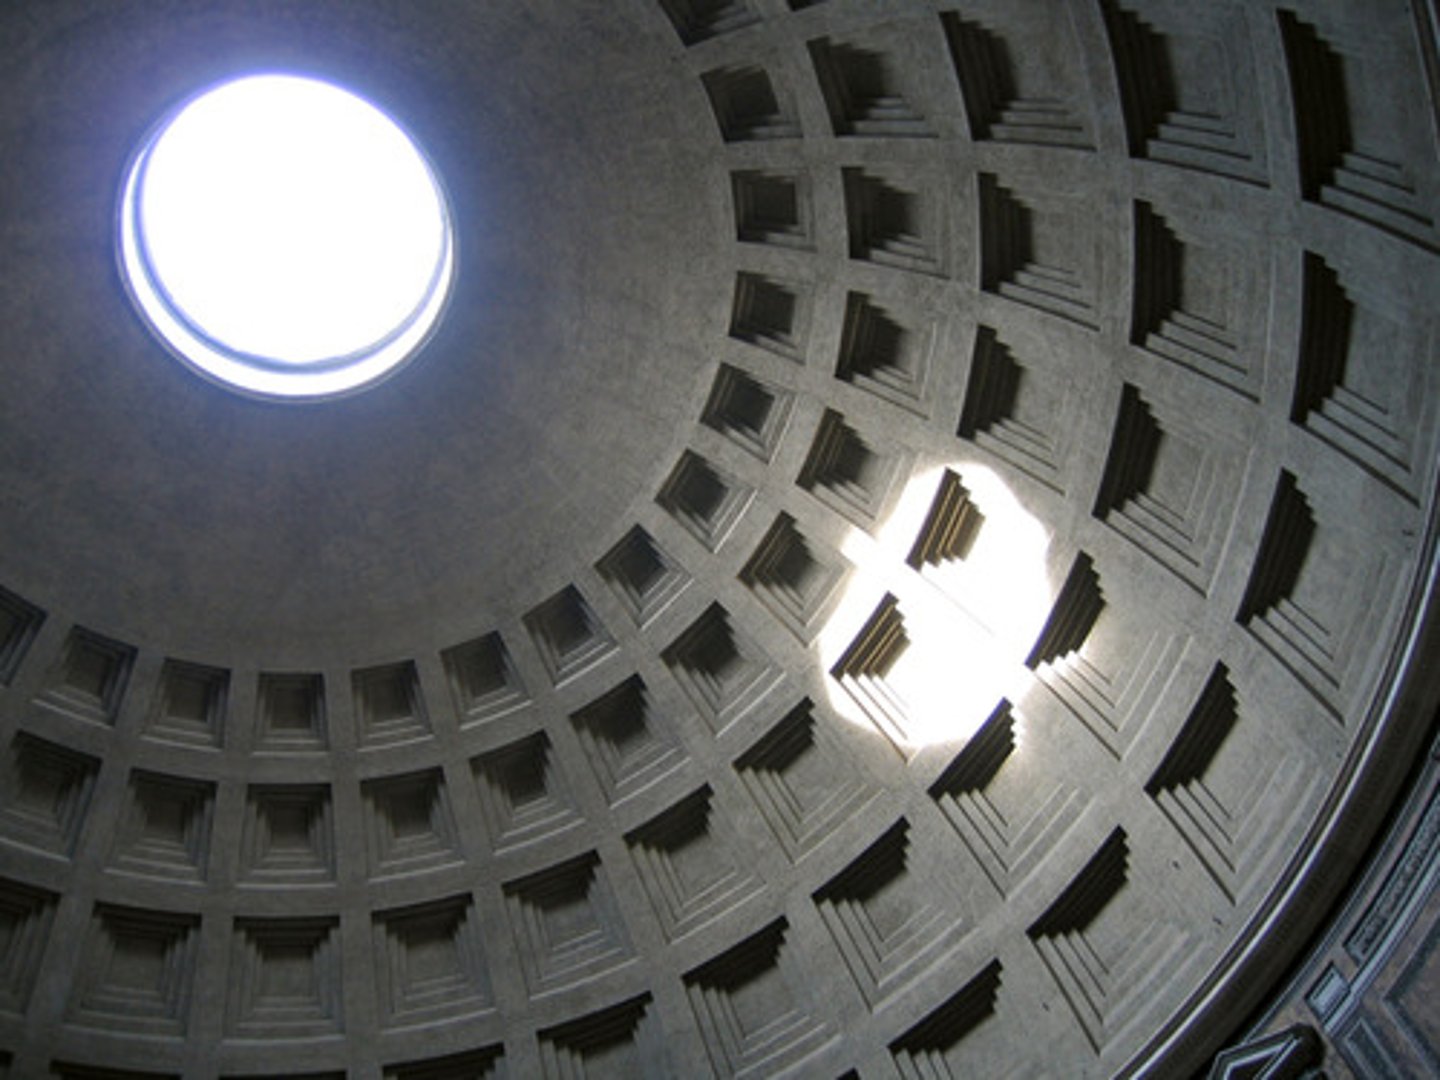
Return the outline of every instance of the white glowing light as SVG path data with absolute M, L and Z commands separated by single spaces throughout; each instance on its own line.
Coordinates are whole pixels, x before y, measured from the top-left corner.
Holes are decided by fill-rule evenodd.
M 816 648 L 823 670 L 831 670 L 887 595 L 896 599 L 907 644 L 882 678 L 827 678 L 831 706 L 846 720 L 881 732 L 906 754 L 934 744 L 963 742 L 971 737 L 1002 698 L 1016 699 L 1032 681 L 1023 661 L 1043 625 L 1052 599 L 1046 572 L 1049 532 L 1021 504 L 994 471 L 968 463 L 953 465 L 985 521 L 965 558 L 914 570 L 905 561 L 933 503 L 944 469 L 936 467 L 911 478 L 893 512 L 873 536 L 854 528 L 841 543 L 841 551 L 855 568 L 845 594 L 816 638 Z
M 184 359 L 216 379 L 256 395 L 287 398 L 329 397 L 372 382 L 409 357 L 423 342 L 443 308 L 455 263 L 449 215 L 439 184 L 413 141 L 385 114 L 354 95 L 324 82 L 288 75 L 258 75 L 225 84 L 192 100 L 159 128 L 136 157 L 123 190 L 120 217 L 120 260 L 133 296 L 154 328 Z

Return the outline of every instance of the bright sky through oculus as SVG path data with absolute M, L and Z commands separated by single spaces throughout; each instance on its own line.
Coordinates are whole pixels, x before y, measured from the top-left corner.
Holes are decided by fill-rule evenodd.
M 295 76 L 262 74 L 227 83 L 190 101 L 146 144 L 128 177 L 121 212 L 121 259 L 136 300 L 157 330 L 186 359 L 220 380 L 261 396 L 314 398 L 339 393 L 373 381 L 420 345 L 441 309 L 454 265 L 449 218 L 440 188 L 415 144 L 395 123 L 370 104 L 330 84 Z

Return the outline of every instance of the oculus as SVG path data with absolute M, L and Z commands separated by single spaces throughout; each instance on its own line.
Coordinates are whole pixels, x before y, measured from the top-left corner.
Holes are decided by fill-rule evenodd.
M 414 140 L 381 110 L 344 89 L 319 80 L 286 74 L 258 74 L 223 83 L 182 102 L 152 129 L 127 170 L 119 208 L 119 260 L 129 293 L 151 328 L 185 363 L 216 382 L 255 397 L 301 401 L 340 396 L 371 386 L 417 354 L 443 312 L 456 265 L 450 212 L 440 182 Z

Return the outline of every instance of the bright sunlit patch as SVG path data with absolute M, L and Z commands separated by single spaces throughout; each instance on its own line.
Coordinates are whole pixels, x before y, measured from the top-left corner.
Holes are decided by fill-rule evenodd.
M 441 188 L 416 144 L 386 115 L 353 94 L 323 82 L 289 75 L 257 75 L 230 82 L 194 98 L 159 127 L 137 155 L 123 189 L 119 222 L 122 269 L 139 307 L 163 339 L 188 362 L 224 383 L 263 397 L 310 398 L 339 394 L 372 382 L 409 357 L 423 343 L 444 305 L 455 262 L 450 220 Z
M 893 513 L 874 536 L 852 529 L 840 549 L 856 568 L 846 592 L 816 640 L 820 663 L 834 675 L 827 680 L 831 704 L 846 720 L 879 730 L 906 755 L 931 744 L 965 741 L 978 729 L 1002 697 L 1015 698 L 1030 680 L 1023 663 L 1047 616 L 1052 597 L 1046 571 L 1049 532 L 1023 508 L 1005 483 L 988 468 L 967 463 L 953 466 L 983 520 L 966 555 L 913 569 L 906 560 L 929 515 L 945 470 L 939 467 L 913 476 Z M 858 662 L 838 673 L 833 670 L 865 633 L 888 630 L 889 649 L 875 648 L 872 663 Z

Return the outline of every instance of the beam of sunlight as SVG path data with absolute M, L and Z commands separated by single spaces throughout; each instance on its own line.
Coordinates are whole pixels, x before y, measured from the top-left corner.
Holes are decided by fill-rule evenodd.
M 882 732 L 906 756 L 929 745 L 964 742 L 976 731 L 1002 697 L 1016 698 L 1030 681 L 1023 661 L 1045 621 L 1052 598 L 1045 564 L 1050 534 L 1020 503 L 1001 478 L 985 467 L 964 461 L 950 466 L 968 492 L 970 505 L 984 517 L 962 557 L 943 558 L 914 567 L 906 562 L 931 512 L 947 469 L 942 466 L 924 470 L 910 479 L 895 509 L 874 535 L 852 528 L 840 548 L 855 568 L 845 594 L 815 640 L 819 663 L 832 674 L 826 681 L 832 707 L 847 720 Z

